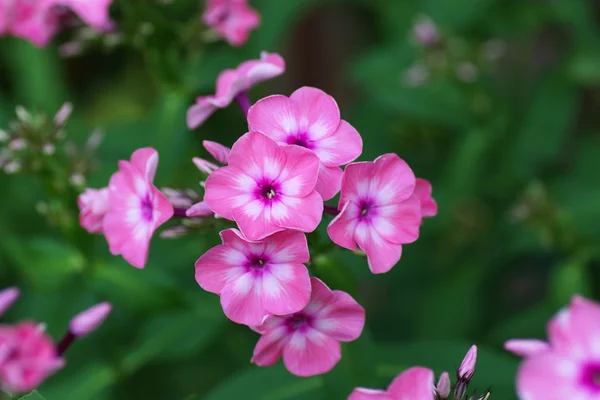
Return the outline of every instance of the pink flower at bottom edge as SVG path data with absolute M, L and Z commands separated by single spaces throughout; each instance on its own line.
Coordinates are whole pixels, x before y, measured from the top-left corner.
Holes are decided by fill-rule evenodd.
M 300 376 L 310 376 L 329 372 L 341 360 L 341 347 L 340 342 L 347 342 L 355 340 L 361 335 L 365 321 L 365 310 L 351 296 L 342 291 L 337 290 L 331 291 L 319 278 L 311 278 L 312 290 L 310 301 L 303 310 L 289 315 L 268 317 L 263 324 L 255 329 L 262 334 L 255 348 L 251 362 L 261 366 L 269 366 L 275 364 L 281 356 L 285 366 L 293 374 Z
M 79 222 L 80 220 L 80 225 L 90 233 L 102 233 L 103 221 L 105 214 L 110 210 L 109 191 L 108 187 L 100 189 L 95 189 L 89 188 L 79 195 L 77 201 L 80 211 Z
M 111 177 L 109 186 L 110 194 L 110 210 L 105 216 L 103 222 L 103 231 L 113 255 L 121 254 L 125 260 L 135 267 L 144 268 L 147 259 L 151 237 L 157 228 L 172 217 L 174 210 L 166 197 L 152 184 L 158 163 L 158 153 L 153 148 L 143 148 L 137 150 L 133 153 L 130 161 L 119 161 L 119 170 Z
M 22 393 L 28 392 L 36 388 L 51 374 L 64 366 L 64 360 L 58 357 L 54 343 L 44 332 L 43 327 L 33 322 L 23 322 L 13 326 L 0 325 L 0 382 L 10 390 Z
M 207 6 L 203 16 L 204 23 L 213 28 L 222 37 L 232 45 L 238 47 L 245 43 L 248 39 L 250 32 L 260 25 L 260 16 L 257 11 L 249 7 L 246 0 L 208 0 Z
M 435 387 L 434 384 L 434 374 L 432 370 L 421 367 L 413 367 L 406 370 L 394 379 L 386 391 L 361 388 L 356 388 L 349 397 L 348 400 L 434 400 Z

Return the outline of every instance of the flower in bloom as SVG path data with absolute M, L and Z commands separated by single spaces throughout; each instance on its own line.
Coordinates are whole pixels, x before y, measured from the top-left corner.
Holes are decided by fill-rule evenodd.
M 600 398 L 600 305 L 580 296 L 574 296 L 568 308 L 561 312 L 549 322 L 547 328 L 549 340 L 545 347 L 538 341 L 529 341 L 530 347 L 524 345 L 528 342 L 521 339 L 519 348 L 525 356 L 525 360 L 520 366 L 517 377 L 517 391 L 521 399 L 528 400 L 560 400 L 564 399 L 585 400 L 594 400 Z
M 235 69 L 228 69 L 221 72 L 216 82 L 216 94 L 207 96 L 198 97 L 195 104 L 188 109 L 187 116 L 187 123 L 189 128 L 193 129 L 199 126 L 218 108 L 224 108 L 230 105 L 235 98 L 257 84 L 280 75 L 285 71 L 285 63 L 282 57 L 277 54 L 272 53 L 262 52 L 259 60 L 251 60 L 243 62 Z
M 289 230 L 273 234 L 260 241 L 250 242 L 236 229 L 229 229 L 221 232 L 222 244 L 209 250 L 196 261 L 196 280 L 203 289 L 220 295 L 221 303 L 226 316 L 234 322 L 251 326 L 260 325 L 266 316 L 290 314 L 302 310 L 308 303 L 311 291 L 311 286 L 308 270 L 303 264 L 309 261 L 309 252 L 305 235 L 301 232 Z
M 207 177 L 204 200 L 213 211 L 223 217 L 236 222 L 244 236 L 251 240 L 260 240 L 273 233 L 288 229 L 310 232 L 316 228 L 322 218 L 323 206 L 322 198 L 315 190 L 319 164 L 318 158 L 309 150 L 296 146 L 286 146 L 282 147 L 266 136 L 256 132 L 249 132 L 240 138 L 233 146 L 229 155 L 227 166 L 218 169 Z
M 80 225 L 90 233 L 101 233 L 103 230 L 103 219 L 110 209 L 109 192 L 109 188 L 96 189 L 88 188 L 79 196 L 77 201 L 80 211 Z
M 149 245 L 153 232 L 173 215 L 174 209 L 165 196 L 153 185 L 153 181 L 159 159 L 157 151 L 149 147 L 135 150 L 130 161 L 119 161 L 119 170 L 110 178 L 109 189 L 110 210 L 103 219 L 103 230 L 112 254 L 116 255 L 121 254 L 125 260 L 135 267 L 143 268 L 147 260 Z
M 299 376 L 309 376 L 326 373 L 335 367 L 341 358 L 341 347 L 340 342 L 347 342 L 355 340 L 361 335 L 365 321 L 365 311 L 350 295 L 342 291 L 337 290 L 331 291 L 319 278 L 311 277 L 312 291 L 310 301 L 303 310 L 289 315 L 268 317 L 261 326 L 257 327 L 256 331 L 262 335 L 255 347 L 252 362 L 260 366 L 269 366 L 275 364 L 281 356 L 285 366 L 292 373 Z
M 250 32 L 260 25 L 260 16 L 257 11 L 249 7 L 246 0 L 208 0 L 206 9 L 203 15 L 203 19 L 204 23 L 213 28 L 220 36 L 226 40 L 233 46 L 242 46 L 248 39 Z
M 419 198 L 421 206 L 421 213 L 422 217 L 432 217 L 437 215 L 438 209 L 437 204 L 432 197 L 432 187 L 431 183 L 424 179 L 416 178 L 415 185 L 414 194 Z
M 413 367 L 403 372 L 393 380 L 386 391 L 362 388 L 356 388 L 347 400 L 434 400 L 434 374 L 432 370 L 421 367 Z
M 92 307 L 78 314 L 70 321 L 69 328 L 70 333 L 79 338 L 86 336 L 98 328 L 108 316 L 112 309 L 112 305 L 107 302 L 103 302 Z
M 415 184 L 415 176 L 407 164 L 396 155 L 391 153 L 380 156 L 373 162 L 361 162 L 348 165 L 345 170 L 342 182 L 340 199 L 338 207 L 341 211 L 328 226 L 328 233 L 333 242 L 347 249 L 356 250 L 358 245 L 367 255 L 370 270 L 374 273 L 383 273 L 389 271 L 401 258 L 402 244 L 411 243 L 418 238 L 421 221 L 421 207 L 419 199 L 413 195 Z
M 3 289 L 0 293 L 0 316 L 2 316 L 14 303 L 18 298 L 20 294 L 20 290 L 15 287 L 9 287 L 11 288 Z
M 33 322 L 23 322 L 13 326 L 0 325 L 0 382 L 10 390 L 17 392 L 29 392 L 41 384 L 46 378 L 64 365 L 64 361 L 58 356 L 54 343 L 45 333 L 42 326 Z
M 356 159 L 362 153 L 362 140 L 360 134 L 348 123 L 341 119 L 339 109 L 335 100 L 329 95 L 318 89 L 310 87 L 302 87 L 294 92 L 289 98 L 281 95 L 275 95 L 264 98 L 251 107 L 248 113 L 249 130 L 260 132 L 268 136 L 280 144 L 301 146 L 312 151 L 319 157 L 320 163 L 317 190 L 325 201 L 335 196 L 340 189 L 342 177 L 342 170 L 338 167 Z

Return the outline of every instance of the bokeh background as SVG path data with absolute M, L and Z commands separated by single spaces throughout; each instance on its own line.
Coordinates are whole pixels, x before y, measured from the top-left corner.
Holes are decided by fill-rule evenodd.
M 546 320 L 577 292 L 592 297 L 599 294 L 600 174 L 600 47 L 598 2 L 582 0 L 337 0 L 250 0 L 262 15 L 262 24 L 241 49 L 220 42 L 204 44 L 200 16 L 204 6 L 198 0 L 176 0 L 172 2 L 115 0 L 113 11 L 122 35 L 114 40 L 90 39 L 81 55 L 61 57 L 57 45 L 73 38 L 68 31 L 43 51 L 21 40 L 0 38 L 0 127 L 7 129 L 16 105 L 52 116 L 65 100 L 73 103 L 75 109 L 67 127 L 68 138 L 82 146 L 93 129 L 101 128 L 106 134 L 96 154 L 97 168 L 89 175 L 87 186 L 104 187 L 119 161 L 141 146 L 152 146 L 161 153 L 156 185 L 199 189 L 200 174 L 190 161 L 193 156 L 207 157 L 200 143 L 205 138 L 231 145 L 247 128 L 236 104 L 218 112 L 198 130 L 188 131 L 184 113 L 198 95 L 212 93 L 217 73 L 266 50 L 280 53 L 287 62 L 287 73 L 250 91 L 252 101 L 273 93 L 287 94 L 304 84 L 319 87 L 336 97 L 344 118 L 356 127 L 365 139 L 362 160 L 371 160 L 385 152 L 397 152 L 419 176 L 432 181 L 440 215 L 425 222 L 418 242 L 405 246 L 402 260 L 389 274 L 371 275 L 365 259 L 341 249 L 322 254 L 310 267 L 333 288 L 350 291 L 367 309 L 367 326 L 360 340 L 343 346 L 343 361 L 328 375 L 302 379 L 292 376 L 280 365 L 263 369 L 249 363 L 257 334 L 224 318 L 217 296 L 201 291 L 194 279 L 194 261 L 219 240 L 215 226 L 176 240 L 153 239 L 148 267 L 138 271 L 108 252 L 104 237 L 89 235 L 67 216 L 77 211 L 74 193 L 57 198 L 42 177 L 30 174 L 0 174 L 0 287 L 19 285 L 24 295 L 4 318 L 9 321 L 31 318 L 46 322 L 48 331 L 58 340 L 73 314 L 99 301 L 112 301 L 115 311 L 98 332 L 73 346 L 67 354 L 68 365 L 39 389 L 48 400 L 192 399 L 225 400 L 242 398 L 272 400 L 345 399 L 355 386 L 384 387 L 403 369 L 417 364 L 453 374 L 472 342 L 480 346 L 475 385 L 480 391 L 491 384 L 494 399 L 513 400 L 517 359 L 502 351 L 503 340 L 515 337 L 543 337 Z M 414 25 L 425 15 L 437 26 L 439 39 L 434 46 L 419 45 L 413 38 Z M 47 224 L 48 208 L 65 212 L 63 223 Z

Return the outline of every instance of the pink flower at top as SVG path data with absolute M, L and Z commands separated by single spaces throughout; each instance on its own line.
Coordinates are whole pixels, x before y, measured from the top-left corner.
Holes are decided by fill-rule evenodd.
M 142 268 L 146 265 L 151 237 L 156 229 L 173 215 L 174 209 L 165 196 L 153 185 L 153 181 L 159 159 L 157 151 L 149 147 L 135 150 L 130 161 L 119 161 L 119 170 L 110 178 L 109 189 L 110 210 L 105 216 L 103 222 L 103 230 L 112 254 L 116 255 L 121 254 L 125 260 L 135 267 Z
M 31 391 L 37 387 L 50 375 L 62 367 L 65 363 L 58 355 L 53 341 L 46 335 L 42 326 L 33 322 L 23 322 L 13 326 L 0 325 L 0 382 L 11 391 L 23 393 Z
M 540 346 L 539 341 L 532 341 L 530 351 L 525 353 L 525 361 L 521 364 L 517 376 L 517 392 L 522 400 L 596 400 L 600 398 L 600 305 L 596 303 L 579 296 L 574 296 L 568 308 L 552 319 L 547 327 L 549 339 L 547 346 Z
M 189 128 L 193 129 L 201 125 L 215 110 L 229 106 L 234 99 L 239 95 L 257 84 L 280 75 L 285 71 L 285 63 L 282 57 L 277 54 L 271 54 L 266 52 L 262 52 L 259 60 L 251 60 L 243 62 L 235 69 L 228 69 L 221 72 L 216 82 L 216 95 L 202 96 L 197 98 L 196 104 L 190 107 L 187 113 L 187 123 Z
M 356 388 L 347 400 L 434 400 L 434 374 L 432 370 L 421 367 L 412 367 L 403 372 L 393 380 L 386 391 L 362 388 Z
M 260 22 L 260 16 L 257 11 L 249 7 L 246 0 L 208 0 L 206 9 L 203 15 L 203 19 L 204 23 L 213 28 L 218 34 L 232 45 L 237 47 L 243 45 L 248 39 L 250 32 L 259 26 Z
M 419 198 L 421 206 L 421 211 L 422 217 L 432 217 L 437 215 L 438 209 L 437 204 L 432 197 L 432 186 L 430 182 L 424 179 L 418 178 L 417 177 L 415 186 L 414 193 Z
M 316 228 L 322 218 L 323 206 L 322 198 L 315 190 L 319 164 L 318 158 L 309 150 L 296 146 L 287 146 L 281 147 L 268 137 L 256 132 L 250 132 L 241 137 L 233 146 L 228 159 L 228 166 L 220 168 L 207 177 L 204 200 L 215 213 L 227 219 L 235 221 L 246 238 L 253 240 L 260 240 L 273 233 L 288 229 L 310 232 Z
M 291 145 L 296 145 L 312 150 L 320 159 L 319 178 L 317 184 L 317 190 L 324 200 L 328 200 L 335 196 L 340 189 L 342 177 L 342 170 L 338 167 L 356 159 L 362 153 L 362 140 L 360 135 L 348 122 L 341 120 L 339 108 L 333 97 L 318 89 L 310 87 L 302 87 L 294 92 L 289 98 L 281 95 L 275 95 L 264 98 L 251 107 L 248 113 L 249 131 L 258 131 L 268 136 L 280 144 Z
M 299 376 L 310 376 L 329 372 L 341 360 L 341 347 L 340 342 L 349 342 L 355 340 L 361 335 L 365 321 L 365 310 L 351 296 L 342 291 L 337 290 L 331 291 L 319 278 L 311 278 L 312 290 L 310 301 L 303 310 L 289 315 L 281 316 L 272 316 L 266 319 L 264 323 L 255 329 L 262 335 L 255 347 L 252 362 L 260 366 L 269 366 L 275 364 L 281 356 L 285 366 L 292 373 Z
M 79 196 L 77 201 L 80 211 L 80 225 L 90 233 L 101 233 L 102 231 L 104 217 L 110 209 L 109 192 L 109 188 L 96 189 L 88 188 Z
M 355 251 L 358 245 L 367 255 L 370 270 L 374 273 L 386 273 L 401 259 L 402 244 L 411 243 L 418 238 L 421 221 L 421 207 L 419 199 L 413 195 L 415 184 L 415 177 L 408 165 L 396 155 L 391 153 L 380 156 L 373 162 L 361 162 L 348 165 L 344 172 L 338 209 L 342 210 L 329 225 L 327 231 L 332 241 L 342 247 Z
M 250 242 L 236 229 L 229 229 L 221 232 L 222 244 L 209 250 L 196 261 L 196 280 L 203 289 L 220 295 L 224 313 L 234 322 L 251 326 L 260 325 L 266 316 L 290 314 L 302 310 L 308 303 L 311 291 L 311 284 L 307 268 L 303 264 L 309 261 L 309 252 L 305 235 L 301 232 L 289 230 L 273 234 L 258 242 Z

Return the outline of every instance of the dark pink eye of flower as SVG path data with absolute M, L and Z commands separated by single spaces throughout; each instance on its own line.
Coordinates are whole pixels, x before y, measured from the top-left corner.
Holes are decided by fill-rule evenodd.
M 590 362 L 583 366 L 581 373 L 581 381 L 582 385 L 586 386 L 589 390 L 595 393 L 600 393 L 600 362 Z
M 142 216 L 145 220 L 150 221 L 153 219 L 153 206 L 152 201 L 150 197 L 150 193 L 148 193 L 145 197 L 141 199 L 140 206 L 141 206 Z
M 307 133 L 300 133 L 298 134 L 289 136 L 287 140 L 287 143 L 297 145 L 306 148 L 310 149 L 314 149 L 314 144 L 309 138 Z
M 260 192 L 260 196 L 265 199 L 268 200 L 272 200 L 276 197 L 277 193 L 275 186 L 269 183 L 261 185 L 260 184 L 261 189 Z
M 264 268 L 268 261 L 266 260 L 264 256 L 252 256 L 249 260 L 249 265 L 251 269 L 258 269 L 260 270 Z
M 369 213 L 373 207 L 373 202 L 369 200 L 362 200 L 359 205 L 360 213 L 360 217 L 367 217 Z
M 287 326 L 290 331 L 297 331 L 305 327 L 310 326 L 310 317 L 303 313 L 296 313 L 289 317 L 286 322 Z

